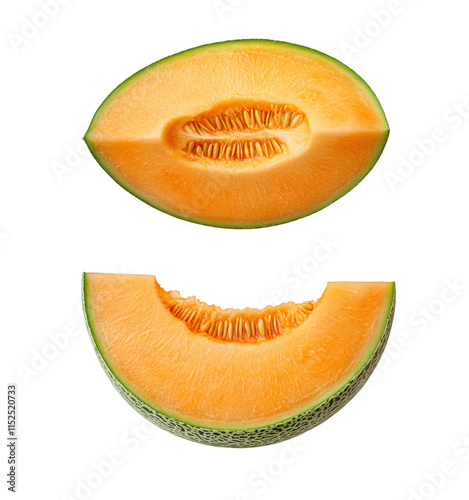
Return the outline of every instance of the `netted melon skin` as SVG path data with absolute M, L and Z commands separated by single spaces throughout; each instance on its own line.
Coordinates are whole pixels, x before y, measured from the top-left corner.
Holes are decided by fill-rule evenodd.
M 88 320 L 87 325 L 94 349 L 101 365 L 115 388 L 130 405 L 145 418 L 157 426 L 175 435 L 197 443 L 220 447 L 243 448 L 264 446 L 278 443 L 295 437 L 319 425 L 331 417 L 347 404 L 360 390 L 369 378 L 376 367 L 385 349 L 391 329 L 395 308 L 395 293 L 394 293 L 386 325 L 380 342 L 362 370 L 346 385 L 331 397 L 315 407 L 295 416 L 277 423 L 262 427 L 245 430 L 228 430 L 207 428 L 194 426 L 160 413 L 138 398 L 122 384 L 110 369 L 103 358 L 96 344 Z

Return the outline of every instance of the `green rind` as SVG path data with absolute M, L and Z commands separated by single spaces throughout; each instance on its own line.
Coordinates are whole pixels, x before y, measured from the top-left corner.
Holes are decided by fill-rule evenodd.
M 383 109 L 376 95 L 366 81 L 349 67 L 340 61 L 320 51 L 300 45 L 286 42 L 262 39 L 242 39 L 240 40 L 232 40 L 203 45 L 180 52 L 166 57 L 147 66 L 132 75 L 115 88 L 104 100 L 95 113 L 83 139 L 87 145 L 92 155 L 105 172 L 120 186 L 138 199 L 162 212 L 182 220 L 209 226 L 232 229 L 250 229 L 273 226 L 283 224 L 309 216 L 325 208 L 344 196 L 360 183 L 370 172 L 376 164 L 382 153 L 389 137 L 389 125 Z M 313 53 L 329 61 L 350 75 L 368 92 L 383 120 L 386 126 L 381 146 L 369 166 L 353 184 L 344 188 L 337 196 L 332 198 L 322 205 L 304 213 L 288 218 L 261 224 L 223 224 L 205 220 L 192 218 L 167 209 L 158 205 L 133 189 L 118 177 L 100 156 L 95 151 L 87 137 L 92 129 L 94 124 L 107 105 L 111 103 L 113 98 L 131 82 L 138 77 L 157 66 L 172 59 L 183 57 L 207 47 L 213 47 L 225 45 L 241 45 L 247 42 L 254 42 L 267 45 L 284 46 L 308 53 Z
M 393 284 L 386 320 L 381 327 L 382 331 L 378 341 L 372 353 L 353 377 L 346 384 L 330 397 L 306 411 L 289 418 L 267 426 L 240 430 L 215 429 L 207 427 L 199 427 L 176 419 L 160 412 L 150 406 L 126 387 L 106 362 L 99 349 L 93 330 L 92 318 L 87 309 L 86 272 L 83 276 L 82 296 L 85 318 L 92 343 L 100 363 L 113 385 L 121 395 L 134 409 L 151 422 L 157 426 L 180 437 L 202 444 L 221 447 L 242 448 L 263 446 L 278 443 L 297 436 L 315 427 L 328 419 L 346 405 L 359 391 L 369 378 L 376 367 L 383 353 L 390 334 L 395 308 L 395 285 Z

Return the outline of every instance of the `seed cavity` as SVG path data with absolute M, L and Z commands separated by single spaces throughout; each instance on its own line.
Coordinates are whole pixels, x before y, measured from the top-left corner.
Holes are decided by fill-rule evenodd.
M 165 140 L 171 148 L 187 159 L 197 161 L 200 165 L 229 163 L 240 166 L 243 162 L 255 166 L 279 155 L 298 154 L 309 139 L 310 130 L 306 114 L 293 104 L 275 103 L 250 99 L 237 99 L 218 103 L 205 111 L 189 116 L 181 116 L 170 121 L 163 132 Z
M 261 310 L 253 309 L 238 310 L 234 309 L 222 309 L 216 306 L 210 306 L 198 300 L 194 297 L 182 298 L 177 291 L 166 292 L 165 303 L 168 308 L 175 317 L 184 322 L 192 332 L 229 342 L 258 342 L 270 339 L 289 331 L 303 322 L 314 309 L 316 303 L 312 301 L 299 304 L 290 302 L 275 307 L 271 306 Z
M 189 141 L 184 149 L 187 154 L 193 156 L 210 158 L 216 160 L 244 160 L 257 157 L 263 158 L 264 157 L 269 158 L 280 154 L 284 152 L 285 145 L 279 138 L 254 141 L 248 140 L 231 141 L 209 140 Z
M 244 106 L 238 106 L 225 112 L 220 112 L 211 117 L 197 117 L 183 124 L 182 128 L 188 133 L 192 134 L 205 135 L 209 133 L 240 131 L 247 131 L 267 129 L 286 129 L 295 128 L 300 125 L 304 118 L 303 113 L 289 105 L 259 104 L 257 108 Z

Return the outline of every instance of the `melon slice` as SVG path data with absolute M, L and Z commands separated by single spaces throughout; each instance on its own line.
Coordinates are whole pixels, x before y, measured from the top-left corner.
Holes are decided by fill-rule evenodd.
M 249 447 L 275 443 L 295 436 L 321 423 L 345 405 L 361 388 L 375 367 L 384 349 L 392 323 L 395 295 L 394 283 L 378 282 L 330 282 L 318 302 L 287 303 L 262 309 L 226 310 L 205 304 L 193 297 L 184 299 L 175 291 L 166 292 L 151 275 L 85 274 L 83 285 L 84 309 L 92 340 L 102 366 L 117 389 L 134 408 L 155 424 L 175 434 L 200 443 L 232 447 Z
M 389 129 L 384 113 L 375 95 L 363 80 L 349 68 L 333 58 L 312 49 L 287 43 L 264 40 L 239 40 L 202 46 L 168 57 L 145 68 L 126 80 L 109 95 L 97 111 L 85 136 L 85 140 L 95 158 L 109 175 L 128 191 L 152 206 L 183 219 L 224 227 L 257 227 L 278 224 L 310 214 L 332 203 L 351 189 L 369 172 L 379 157 L 387 140 Z

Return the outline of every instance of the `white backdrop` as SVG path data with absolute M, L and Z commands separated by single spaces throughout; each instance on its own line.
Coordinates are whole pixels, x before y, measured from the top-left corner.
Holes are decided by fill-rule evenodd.
M 469 336 L 465 315 L 469 306 L 468 237 L 469 130 L 468 5 L 460 0 L 340 0 L 324 2 L 257 0 L 150 1 L 94 0 L 21 0 L 2 4 L 2 147 L 0 233 L 2 353 L 2 433 L 6 433 L 6 383 L 18 383 L 18 498 L 42 500 L 156 498 L 220 500 L 359 498 L 363 500 L 429 499 L 461 500 L 469 495 Z M 389 119 L 391 135 L 383 156 L 368 177 L 349 194 L 321 212 L 290 224 L 258 230 L 229 230 L 199 226 L 170 217 L 142 203 L 114 183 L 85 150 L 81 139 L 97 106 L 118 83 L 147 64 L 189 47 L 222 40 L 253 37 L 284 40 L 316 48 L 342 60 L 359 73 L 377 94 Z M 239 450 L 211 448 L 183 440 L 149 425 L 112 389 L 91 348 L 80 307 L 80 283 L 82 271 L 154 274 L 163 286 L 227 308 L 320 297 L 328 280 L 388 280 L 397 282 L 397 311 L 389 346 L 372 380 L 350 404 L 325 424 L 289 442 L 263 448 Z M 328 247 L 327 256 L 318 262 L 314 253 L 320 245 Z M 6 472 L 7 448 L 0 458 Z M 7 490 L 5 475 L 0 488 Z

